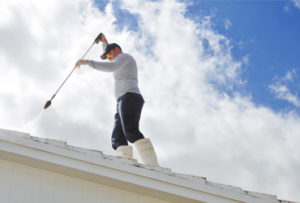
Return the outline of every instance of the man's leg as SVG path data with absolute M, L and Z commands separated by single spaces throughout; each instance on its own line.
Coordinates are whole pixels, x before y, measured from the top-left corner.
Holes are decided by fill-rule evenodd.
M 143 107 L 144 101 L 141 95 L 133 93 L 126 93 L 121 99 L 119 103 L 118 104 L 118 112 L 120 116 L 123 130 L 125 136 L 127 140 L 131 143 L 133 143 L 138 140 L 144 138 L 143 134 L 140 132 L 139 128 L 139 124 L 141 112 Z
M 118 107 L 118 111 L 120 115 L 122 126 L 126 139 L 130 142 L 134 144 L 139 154 L 142 159 L 144 164 L 155 166 L 159 166 L 158 165 L 157 157 L 153 146 L 150 139 L 145 139 L 143 135 L 139 129 L 139 123 L 141 112 L 143 107 L 144 101 L 141 95 L 136 94 L 132 93 L 126 93 L 122 98 L 119 103 Z
M 122 127 L 121 119 L 118 112 L 115 115 L 115 122 L 111 140 L 112 142 L 112 148 L 116 150 L 117 156 L 128 158 L 133 158 L 132 146 L 128 146 L 128 143 L 125 137 Z
M 114 117 L 115 119 L 114 126 L 111 139 L 113 149 L 118 150 L 116 149 L 120 146 L 128 145 L 128 143 L 126 139 L 122 128 L 121 119 L 119 115 L 119 113 L 116 113 Z

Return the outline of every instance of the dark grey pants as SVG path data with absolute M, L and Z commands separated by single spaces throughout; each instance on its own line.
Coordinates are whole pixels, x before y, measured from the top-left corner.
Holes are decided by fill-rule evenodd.
M 115 115 L 115 121 L 111 139 L 112 143 L 112 147 L 116 150 L 119 146 L 124 145 L 128 145 L 128 141 L 132 143 L 140 139 L 144 138 L 143 134 L 139 131 L 139 122 L 141 113 L 144 103 L 144 99 L 140 94 L 132 93 L 126 93 L 118 99 L 117 104 L 117 112 Z

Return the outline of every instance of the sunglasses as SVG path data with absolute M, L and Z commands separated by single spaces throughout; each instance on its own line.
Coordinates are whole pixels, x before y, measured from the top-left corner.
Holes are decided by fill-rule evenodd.
M 111 58 L 112 54 L 112 51 L 115 49 L 113 49 L 108 53 L 106 55 L 107 58 Z

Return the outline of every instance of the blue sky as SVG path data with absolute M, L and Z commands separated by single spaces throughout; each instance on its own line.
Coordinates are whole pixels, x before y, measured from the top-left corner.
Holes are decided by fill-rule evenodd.
M 192 5 L 188 7 L 188 11 L 186 15 L 192 18 L 196 18 L 200 16 L 213 15 L 213 21 L 215 24 L 215 29 L 230 39 L 233 47 L 232 54 L 237 60 L 241 60 L 245 56 L 249 56 L 249 64 L 244 66 L 241 75 L 243 79 L 247 81 L 245 85 L 239 89 L 246 94 L 251 94 L 254 102 L 259 105 L 265 105 L 277 111 L 295 110 L 300 114 L 300 108 L 285 100 L 277 99 L 269 89 L 269 85 L 273 83 L 278 78 L 284 77 L 290 70 L 295 70 L 295 79 L 287 84 L 291 92 L 296 95 L 300 90 L 300 78 L 298 77 L 300 68 L 300 59 L 299 55 L 300 51 L 300 10 L 290 1 L 276 0 L 274 1 L 193 1 Z M 229 22 L 229 26 L 225 27 L 226 21 Z
M 111 74 L 99 72 L 85 66 L 74 72 L 46 111 L 43 107 L 73 67 L 75 62 L 84 52 L 99 33 L 103 32 L 110 42 L 119 42 L 124 52 L 132 55 L 138 64 L 140 89 L 146 102 L 143 111 L 140 124 L 142 133 L 151 139 L 157 152 L 160 165 L 177 172 L 206 177 L 209 181 L 241 187 L 246 190 L 278 195 L 278 198 L 299 201 L 300 176 L 299 171 L 300 155 L 300 121 L 299 68 L 300 0 L 268 1 L 205 1 L 162 0 L 158 1 L 146 0 L 64 0 L 40 1 L 32 0 L 20 1 L 2 0 L 0 8 L 0 98 L 0 128 L 26 132 L 34 136 L 66 141 L 69 145 L 73 145 L 101 151 L 105 154 L 115 155 L 115 151 L 111 148 L 110 138 L 115 110 L 115 101 L 113 93 L 113 79 Z M 98 61 L 103 48 L 98 44 L 93 47 L 86 57 Z M 134 157 L 140 161 L 139 157 L 134 149 Z
M 280 84 L 285 86 L 293 96 L 299 99 L 298 93 L 300 89 L 300 78 L 298 77 L 300 68 L 300 28 L 299 24 L 300 20 L 300 10 L 292 1 L 280 0 L 271 1 L 267 0 L 263 1 L 230 1 L 218 0 L 214 1 L 202 0 L 192 1 L 181 1 L 188 3 L 185 16 L 196 22 L 200 19 L 206 16 L 212 16 L 213 30 L 225 36 L 230 40 L 232 55 L 236 61 L 240 61 L 247 60 L 240 71 L 241 80 L 245 83 L 236 85 L 229 89 L 224 86 L 218 86 L 220 91 L 224 91 L 230 95 L 237 92 L 246 96 L 250 96 L 255 104 L 266 106 L 280 112 L 294 111 L 300 114 L 300 105 L 296 105 L 284 98 L 277 98 L 275 92 L 271 90 L 270 85 L 277 83 L 289 73 L 293 73 L 293 78 Z M 115 23 L 120 31 L 124 28 L 135 31 L 139 31 L 138 22 L 138 16 L 131 13 L 127 10 L 120 7 L 120 1 L 113 1 L 116 18 Z M 103 11 L 104 7 L 109 1 L 98 1 L 95 2 L 99 9 Z

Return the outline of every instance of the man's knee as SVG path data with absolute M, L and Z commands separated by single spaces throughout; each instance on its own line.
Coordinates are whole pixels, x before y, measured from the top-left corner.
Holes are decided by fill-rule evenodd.
M 126 128 L 128 129 L 125 129 L 125 135 L 127 140 L 131 143 L 133 143 L 138 140 L 144 138 L 143 134 L 137 129 L 130 128 Z

